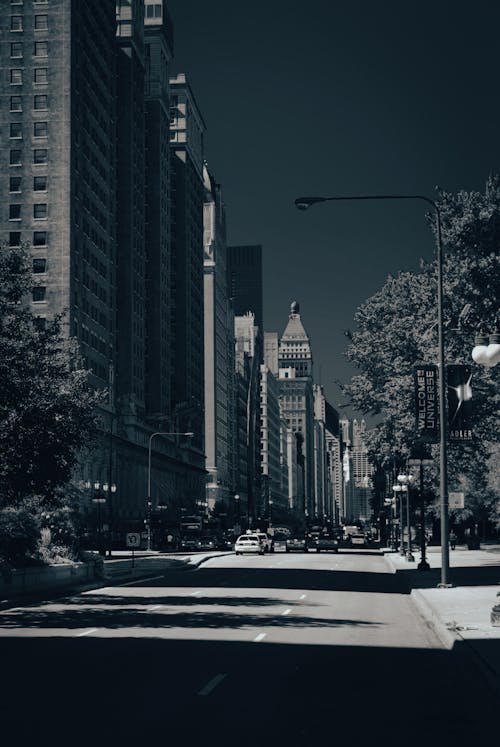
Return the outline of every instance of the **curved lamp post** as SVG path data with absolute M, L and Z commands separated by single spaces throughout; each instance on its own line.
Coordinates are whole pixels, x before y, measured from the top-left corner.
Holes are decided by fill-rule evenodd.
M 155 437 L 160 436 L 165 436 L 169 435 L 176 436 L 185 436 L 191 438 L 194 436 L 194 432 L 155 432 L 149 436 L 148 453 L 148 471 L 147 494 L 147 516 L 146 520 L 147 534 L 147 549 L 151 551 L 151 514 L 152 510 L 151 489 L 151 469 L 152 447 L 152 442 Z
M 441 217 L 439 208 L 435 201 L 425 195 L 357 195 L 355 196 L 328 196 L 300 197 L 295 200 L 295 205 L 298 209 L 303 211 L 315 204 L 333 201 L 413 200 L 421 200 L 432 206 L 436 216 L 437 276 L 437 316 L 438 338 L 438 378 L 439 386 L 440 458 L 440 507 L 441 529 L 441 582 L 438 586 L 443 589 L 449 587 L 449 545 L 448 541 L 449 527 L 449 504 L 447 474 L 447 450 L 445 412 L 446 402 L 444 356 L 445 343 L 444 338 L 443 309 L 443 256 L 441 222 Z

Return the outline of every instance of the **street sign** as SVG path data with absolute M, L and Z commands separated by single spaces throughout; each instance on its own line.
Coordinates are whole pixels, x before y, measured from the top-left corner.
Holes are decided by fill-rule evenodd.
M 140 547 L 140 542 L 141 540 L 140 533 L 134 533 L 136 532 L 132 533 L 127 533 L 126 536 L 126 546 L 129 548 L 136 548 Z
M 424 465 L 431 465 L 435 462 L 434 461 L 433 459 L 409 459 L 407 463 L 411 466 L 420 466 L 420 464 Z
M 460 509 L 464 508 L 464 492 L 449 492 L 449 509 Z

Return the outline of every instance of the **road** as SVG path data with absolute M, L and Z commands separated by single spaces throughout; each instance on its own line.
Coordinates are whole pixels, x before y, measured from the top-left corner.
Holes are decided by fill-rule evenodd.
M 499 703 L 474 663 L 462 649 L 446 650 L 418 615 L 403 583 L 375 551 L 364 550 L 334 554 L 274 554 L 261 557 L 229 555 L 211 560 L 196 570 L 173 571 L 145 580 L 103 588 L 48 602 L 0 611 L 0 650 L 5 691 L 0 703 L 1 733 L 15 735 L 16 745 L 38 743 L 45 728 L 70 737 L 70 743 L 118 745 L 124 742 L 183 745 L 332 745 L 346 741 L 410 747 L 417 744 L 470 745 L 489 743 Z

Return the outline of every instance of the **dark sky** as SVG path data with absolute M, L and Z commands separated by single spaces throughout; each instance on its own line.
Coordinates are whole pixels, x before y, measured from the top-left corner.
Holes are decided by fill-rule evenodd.
M 493 0 L 471 2 L 440 0 L 300 0 L 170 0 L 169 7 L 175 26 L 175 72 L 187 72 L 207 126 L 205 138 L 207 164 L 222 186 L 228 214 L 228 242 L 264 245 L 264 313 L 266 330 L 284 331 L 291 300 L 299 300 L 303 323 L 311 338 L 316 374 L 333 406 L 342 400 L 334 379 L 348 380 L 352 371 L 343 354 L 347 341 L 342 330 L 351 327 L 356 307 L 380 288 L 389 273 L 417 268 L 420 255 L 430 259 L 435 248 L 425 220 L 425 203 L 329 203 L 300 214 L 293 205 L 294 197 L 311 194 L 422 193 L 433 197 L 436 184 L 449 191 L 482 189 L 489 173 L 500 170 L 498 141 L 500 136 L 499 53 L 500 5 Z

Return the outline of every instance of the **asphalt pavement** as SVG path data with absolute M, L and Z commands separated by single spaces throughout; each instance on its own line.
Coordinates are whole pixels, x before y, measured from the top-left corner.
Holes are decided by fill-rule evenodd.
M 383 745 L 466 745 L 491 741 L 499 699 L 479 666 L 457 645 L 449 649 L 415 607 L 405 573 L 396 572 L 380 552 L 364 550 L 334 554 L 275 554 L 262 557 L 228 555 L 208 560 L 194 570 L 168 570 L 149 578 L 117 583 L 41 603 L 24 604 L 0 612 L 0 654 L 9 685 L 0 703 L 1 731 L 17 745 L 40 743 L 45 736 L 88 745 L 135 743 L 198 745 L 326 745 L 360 741 Z

